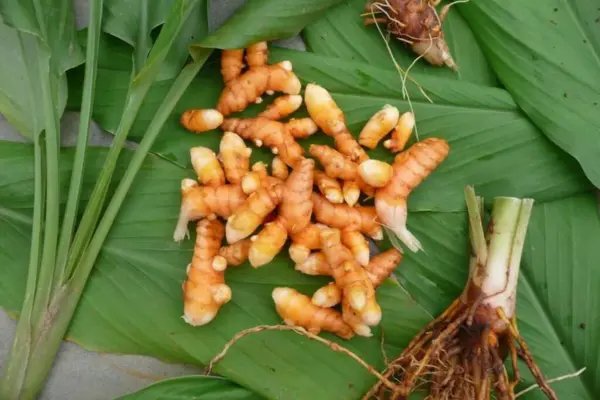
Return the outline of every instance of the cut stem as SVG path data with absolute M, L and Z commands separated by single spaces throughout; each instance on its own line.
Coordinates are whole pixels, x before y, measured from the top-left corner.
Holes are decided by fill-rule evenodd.
M 488 229 L 489 242 L 488 251 L 488 259 L 483 272 L 483 280 L 481 284 L 481 290 L 485 297 L 483 304 L 489 305 L 494 309 L 501 308 L 510 319 L 514 314 L 518 277 L 525 238 L 534 201 L 530 199 L 520 199 L 508 197 L 499 197 L 494 199 L 491 218 Z

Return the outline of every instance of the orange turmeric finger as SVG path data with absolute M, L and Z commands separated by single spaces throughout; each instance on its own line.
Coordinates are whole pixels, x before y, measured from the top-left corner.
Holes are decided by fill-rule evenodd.
M 267 167 L 265 163 L 261 162 L 257 162 L 252 166 L 252 170 L 245 175 L 242 179 L 241 183 L 242 189 L 244 193 L 249 194 L 253 193 L 262 187 L 268 187 L 273 185 L 282 183 L 282 180 L 273 176 L 268 175 Z
M 200 133 L 212 130 L 218 128 L 223 121 L 223 116 L 219 111 L 212 109 L 191 109 L 186 111 L 181 115 L 180 122 L 183 127 L 188 130 L 195 133 Z
M 314 182 L 315 184 L 328 201 L 338 204 L 344 201 L 342 189 L 340 183 L 335 179 L 328 176 L 325 172 L 315 169 L 314 174 Z
M 320 251 L 312 253 L 302 262 L 295 265 L 295 270 L 303 273 L 309 275 L 324 275 L 331 276 L 332 272 L 330 267 L 323 252 Z
M 399 111 L 396 107 L 386 104 L 383 108 L 372 116 L 362 129 L 359 135 L 359 144 L 373 150 L 382 138 L 388 134 L 397 124 L 399 117 Z
M 359 231 L 346 230 L 342 230 L 341 235 L 342 244 L 348 248 L 353 253 L 354 257 L 359 264 L 363 267 L 369 265 L 369 259 L 370 255 L 369 244 L 363 235 Z
M 334 282 L 330 282 L 330 283 L 322 287 L 315 292 L 311 298 L 311 302 L 315 305 L 322 307 L 333 307 L 341 302 L 342 298 L 342 293 L 340 289 Z
M 264 219 L 280 202 L 284 189 L 282 184 L 277 184 L 269 187 L 262 187 L 257 191 L 251 194 L 248 198 L 235 212 L 228 220 L 226 226 L 226 234 L 227 242 L 231 244 L 248 237 L 262 223 Z
M 258 114 L 258 117 L 262 117 L 267 118 L 273 120 L 280 120 L 290 115 L 299 109 L 302 104 L 302 95 L 296 95 L 292 94 L 290 95 L 283 95 L 276 98 L 265 110 Z
M 319 127 L 324 133 L 330 136 L 334 136 L 337 134 L 346 130 L 345 117 L 342 111 L 337 105 L 327 90 L 316 84 L 312 83 L 307 85 L 306 84 L 304 99 L 307 110 L 311 118 Z
M 304 150 L 296 140 L 290 135 L 286 133 L 284 137 L 283 143 L 277 148 L 277 153 L 283 162 L 290 167 L 293 168 L 302 160 L 304 159 Z
M 229 131 L 234 132 L 244 139 L 254 142 L 257 147 L 267 146 L 268 147 L 278 147 L 283 143 L 285 130 L 283 124 L 277 121 L 273 121 L 266 118 L 258 117 L 256 118 L 229 118 L 224 120 L 222 124 L 222 129 Z
M 358 313 L 363 321 L 368 325 L 374 325 L 378 324 L 381 318 L 381 310 L 375 299 L 375 291 L 372 283 L 365 271 L 356 261 L 349 249 L 341 243 L 341 235 L 339 230 L 330 228 L 323 231 L 321 235 L 321 239 L 323 244 L 323 252 L 331 269 L 333 278 L 342 291 L 344 298 L 348 300 L 352 309 Z
M 293 234 L 301 231 L 309 225 L 313 211 L 312 194 L 313 183 L 314 179 L 313 175 L 315 163 L 313 159 L 304 159 L 294 168 L 285 183 L 285 194 L 279 208 L 279 215 L 283 218 L 282 221 L 289 232 Z
M 219 251 L 219 255 L 223 257 L 226 261 L 228 265 L 234 266 L 238 266 L 244 263 L 248 259 L 249 251 L 251 243 L 252 243 L 250 239 L 244 239 L 232 244 L 225 246 L 221 247 Z
M 285 128 L 288 133 L 293 137 L 297 139 L 304 139 L 310 137 L 318 131 L 318 126 L 309 118 L 302 118 L 298 119 L 292 119 L 285 124 Z
M 254 67 L 237 77 L 228 82 L 228 84 L 223 90 L 218 100 L 216 108 L 223 116 L 227 116 L 232 113 L 241 111 L 248 107 L 249 104 L 261 101 L 261 97 L 266 91 L 281 92 L 289 94 L 299 94 L 301 89 L 301 82 L 291 70 L 291 63 L 285 62 L 274 65 Z
M 369 263 L 365 268 L 367 274 L 373 283 L 374 287 L 377 287 L 383 283 L 392 273 L 400 263 L 402 260 L 402 253 L 394 248 L 392 248 L 373 257 Z
M 403 150 L 411 135 L 415 125 L 415 118 L 413 112 L 405 112 L 399 119 L 393 131 L 392 130 L 391 138 L 383 142 L 384 147 L 388 149 L 393 152 L 398 152 Z
M 244 49 L 224 49 L 221 53 L 221 73 L 223 77 L 224 82 L 226 83 L 236 78 L 240 75 L 244 65 L 243 66 Z
M 242 189 L 246 194 L 250 194 L 256 191 L 265 184 L 268 176 L 268 173 L 266 164 L 262 162 L 256 162 L 252 167 L 251 171 L 244 175 L 241 182 Z
M 272 161 L 271 168 L 273 177 L 283 180 L 285 180 L 288 178 L 289 174 L 288 166 L 283 162 L 279 156 L 275 156 Z
M 247 47 L 246 53 L 246 57 L 249 68 L 261 67 L 266 65 L 268 61 L 268 45 L 266 41 L 262 41 L 251 45 Z
M 265 118 L 258 117 L 256 118 L 239 119 L 233 118 L 223 120 L 222 128 L 236 133 L 244 139 L 253 141 L 259 147 L 264 145 L 272 149 L 280 157 L 283 162 L 292 167 L 304 157 L 304 150 L 286 130 L 283 123 Z
M 318 334 L 322 331 L 331 332 L 344 339 L 350 339 L 353 335 L 353 331 L 343 320 L 339 312 L 330 308 L 319 307 L 311 303 L 311 299 L 303 294 L 291 288 L 280 287 L 273 290 L 272 295 L 276 308 L 277 312 L 287 325 L 291 326 L 302 327 L 314 334 Z
M 184 312 L 183 318 L 185 322 L 193 326 L 205 325 L 214 319 L 220 307 L 231 300 L 231 290 L 224 280 L 224 273 L 213 268 L 214 259 L 218 256 L 219 247 L 224 234 L 223 224 L 217 220 L 202 219 L 197 225 L 197 234 L 192 261 L 187 270 L 187 278 L 183 284 Z
M 263 229 L 256 235 L 251 238 L 252 243 L 249 252 L 249 260 L 252 267 L 257 268 L 270 262 L 280 251 L 284 245 L 287 239 L 287 230 L 280 216 L 273 221 L 265 224 Z
M 418 239 L 406 227 L 407 213 L 407 199 L 412 190 L 422 182 L 448 155 L 449 147 L 444 139 L 428 138 L 416 143 L 407 150 L 397 156 L 392 166 L 393 174 L 389 183 L 384 187 L 377 190 L 375 197 L 375 205 L 378 217 L 382 223 L 391 229 L 394 233 L 411 251 L 416 252 L 423 249 Z
M 220 186 L 225 184 L 225 175 L 220 163 L 219 162 L 215 153 L 211 149 L 204 147 L 194 147 L 190 149 L 191 163 L 198 177 L 198 180 L 201 184 L 209 186 Z
M 355 180 L 357 177 L 357 165 L 349 160 L 340 153 L 326 145 L 320 145 L 312 144 L 309 148 L 309 153 L 315 157 L 324 168 L 326 174 L 332 178 L 338 178 L 344 180 Z
M 297 264 L 302 263 L 309 257 L 311 250 L 320 249 L 321 247 L 321 242 L 320 235 L 325 226 L 321 224 L 313 224 L 311 223 L 302 230 L 290 235 L 292 242 L 289 248 L 289 254 L 291 259 Z
M 378 160 L 366 160 L 359 165 L 358 172 L 360 177 L 366 184 L 375 188 L 385 187 L 390 181 L 393 171 L 391 165 Z
M 360 195 L 360 190 L 357 181 L 343 181 L 343 196 L 346 203 L 347 204 L 352 207 L 358 202 Z
M 362 319 L 355 310 L 353 310 L 348 299 L 342 297 L 342 318 L 346 324 L 350 326 L 355 334 L 365 337 L 372 337 L 372 332 L 369 326 Z
M 351 133 L 346 130 L 339 133 L 334 136 L 334 145 L 339 152 L 350 159 L 350 161 L 358 163 L 362 162 L 370 158 L 360 145 L 352 135 Z
M 241 137 L 234 133 L 230 132 L 225 132 L 220 142 L 219 157 L 223 165 L 225 175 L 228 181 L 235 184 L 240 183 L 244 175 L 248 173 L 249 170 L 250 158 L 252 150 L 248 148 Z
M 174 241 L 179 241 L 183 240 L 187 233 L 187 224 L 192 221 L 212 216 L 213 215 L 226 218 L 233 214 L 246 201 L 247 197 L 243 192 L 239 185 L 224 185 L 216 187 L 206 186 L 200 186 L 195 180 L 189 179 L 184 179 L 181 183 L 181 195 L 182 199 L 178 221 L 173 237 Z
M 358 207 L 360 206 L 351 207 L 345 204 L 334 204 L 328 201 L 318 194 L 313 193 L 313 213 L 317 221 L 333 228 L 352 230 L 357 230 L 369 236 L 375 240 L 379 240 L 383 239 L 383 232 L 381 226 L 378 222 L 376 212 L 374 207 L 366 206 Z

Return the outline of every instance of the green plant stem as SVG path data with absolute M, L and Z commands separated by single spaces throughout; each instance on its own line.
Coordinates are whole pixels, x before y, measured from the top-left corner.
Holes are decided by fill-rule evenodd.
M 40 79 L 45 120 L 45 140 L 46 196 L 43 247 L 41 264 L 36 285 L 35 299 L 32 311 L 34 338 L 43 323 L 44 315 L 50 299 L 56 256 L 59 221 L 60 184 L 59 171 L 59 118 L 54 107 L 52 86 L 50 74 L 50 56 L 46 62 L 39 62 Z M 45 52 L 44 44 L 38 41 L 40 52 Z
M 35 396 L 49 372 L 49 366 L 56 355 L 76 308 L 90 273 L 111 227 L 128 192 L 141 166 L 153 143 L 173 109 L 212 51 L 206 49 L 206 54 L 193 63 L 185 67 L 176 80 L 154 117 L 131 161 L 128 168 L 104 214 L 79 266 L 74 272 L 71 280 L 61 287 L 57 292 L 50 307 L 51 310 L 56 310 L 48 330 L 44 332 L 36 346 L 31 357 L 31 363 L 23 387 L 23 392 L 27 398 Z
M 17 325 L 15 335 L 0 384 L 0 399 L 7 399 L 16 398 L 24 379 L 28 364 L 29 356 L 33 343 L 31 320 L 40 259 L 40 246 L 42 235 L 42 221 L 44 217 L 43 197 L 44 193 L 44 177 L 42 172 L 43 158 L 40 142 L 40 135 L 36 135 L 34 139 L 34 204 L 32 230 L 32 237 L 27 280 L 24 301 Z
M 85 72 L 83 87 L 82 104 L 80 112 L 79 128 L 67 203 L 63 220 L 62 229 L 58 247 L 57 261 L 55 270 L 53 288 L 55 289 L 64 283 L 64 278 L 67 259 L 78 209 L 85 163 L 85 157 L 89 134 L 89 130 L 94 100 L 95 83 L 96 79 L 103 4 L 103 0 L 93 0 L 89 6 L 89 21 L 87 38 Z
M 149 35 L 148 10 L 148 0 L 140 0 L 139 5 L 140 15 L 139 20 L 137 40 L 134 57 L 134 75 L 137 75 L 144 65 L 148 54 L 149 43 L 148 45 Z
M 488 232 L 489 241 L 487 262 L 479 273 L 482 278 L 480 287 L 484 296 L 483 305 L 488 305 L 493 309 L 502 308 L 508 318 L 513 316 L 515 311 L 518 277 L 525 238 L 533 204 L 533 199 L 521 199 L 509 197 L 496 197 L 492 204 L 492 210 Z
M 119 156 L 132 125 L 142 104 L 143 100 L 151 85 L 151 81 L 131 89 L 128 93 L 126 103 L 121 120 L 110 148 L 106 157 L 104 165 L 94 187 L 90 200 L 86 208 L 72 243 L 64 274 L 64 279 L 68 280 L 78 264 L 85 249 L 89 243 L 102 211 L 112 177 L 118 161 Z
M 475 193 L 472 187 L 468 186 L 465 190 L 465 196 L 469 219 L 469 235 L 471 243 L 471 249 L 475 257 L 474 261 L 481 265 L 485 265 L 487 261 L 487 244 L 483 228 L 482 215 L 482 199 L 475 195 Z

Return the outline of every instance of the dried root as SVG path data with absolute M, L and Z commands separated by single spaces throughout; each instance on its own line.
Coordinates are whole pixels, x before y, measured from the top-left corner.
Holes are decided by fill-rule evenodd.
M 476 197 L 471 187 L 466 189 L 469 218 L 469 234 L 472 247 L 468 281 L 463 292 L 440 316 L 430 323 L 409 343 L 400 356 L 390 363 L 383 375 L 387 381 L 395 381 L 394 388 L 389 388 L 383 380 L 373 386 L 363 399 L 377 398 L 406 399 L 423 382 L 430 382 L 428 399 L 458 398 L 472 400 L 489 399 L 493 390 L 497 399 L 515 399 L 514 389 L 520 378 L 517 362 L 518 354 L 531 371 L 542 391 L 550 400 L 558 399 L 537 365 L 527 345 L 517 330 L 515 310 L 517 281 L 524 241 L 533 204 L 533 200 L 505 197 L 494 199 L 487 235 L 483 232 L 481 211 L 483 199 Z M 504 359 L 509 354 L 514 376 L 509 376 Z
M 452 69 L 457 71 L 457 66 L 451 55 L 442 30 L 442 24 L 450 6 L 445 6 L 439 15 L 435 8 L 437 1 L 423 0 L 377 0 L 367 3 L 364 21 L 365 25 L 377 23 L 382 23 L 386 25 L 389 32 L 398 39 L 411 46 L 412 50 L 424 58 L 431 64 L 437 66 L 445 65 Z

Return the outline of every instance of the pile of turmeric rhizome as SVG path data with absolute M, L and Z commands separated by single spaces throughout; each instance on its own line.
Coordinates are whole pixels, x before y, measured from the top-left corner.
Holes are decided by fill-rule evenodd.
M 315 334 L 327 330 L 347 340 L 354 335 L 368 336 L 381 319 L 381 309 L 376 301 L 375 290 L 401 262 L 402 254 L 394 248 L 371 257 L 367 237 L 377 241 L 383 238 L 382 226 L 387 226 L 411 251 L 418 251 L 422 246 L 406 227 L 408 194 L 448 156 L 448 142 L 437 138 L 427 138 L 404 149 L 415 124 L 413 113 L 400 113 L 396 107 L 385 105 L 366 123 L 356 141 L 346 126 L 344 115 L 326 89 L 314 83 L 307 84 L 301 97 L 301 84 L 288 61 L 268 65 L 268 44 L 261 42 L 244 49 L 222 51 L 221 70 L 225 85 L 215 109 L 195 109 L 186 111 L 181 117 L 182 126 L 199 134 L 219 128 L 224 131 L 217 154 L 209 148 L 197 147 L 190 149 L 191 161 L 199 179 L 184 179 L 181 183 L 181 210 L 174 236 L 176 242 L 185 239 L 190 221 L 195 221 L 197 233 L 193 255 L 183 287 L 185 322 L 195 326 L 207 324 L 215 318 L 221 306 L 232 299 L 232 291 L 225 282 L 224 272 L 227 267 L 238 266 L 248 261 L 256 269 L 268 263 L 284 248 L 289 239 L 289 256 L 299 273 L 330 276 L 332 281 L 309 297 L 292 288 L 278 286 L 272 293 L 275 309 L 287 325 L 301 327 Z M 245 110 L 250 104 L 262 102 L 262 95 L 280 96 L 254 118 L 229 118 L 230 114 Z M 382 146 L 397 155 L 392 165 L 369 158 L 364 148 L 373 149 L 389 134 Z M 251 149 L 249 143 L 270 148 L 274 155 L 270 168 L 260 161 L 250 166 Z M 332 138 L 335 148 L 325 145 L 310 144 L 308 158 L 298 141 L 321 132 Z M 304 104 L 310 117 L 284 120 Z M 361 197 L 374 200 L 375 206 L 361 205 Z

